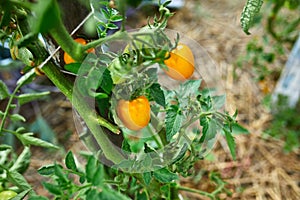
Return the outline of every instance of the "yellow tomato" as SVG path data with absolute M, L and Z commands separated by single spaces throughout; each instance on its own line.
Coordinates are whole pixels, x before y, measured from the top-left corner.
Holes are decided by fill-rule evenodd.
M 164 61 L 164 62 L 168 69 L 164 69 L 165 73 L 170 77 L 176 80 L 180 80 L 183 81 L 190 78 L 194 72 L 194 67 L 195 63 L 193 54 L 191 50 L 187 45 L 179 43 L 176 48 L 171 52 L 170 53 L 170 57 Z
M 151 109 L 150 108 L 150 104 L 148 100 L 145 96 L 141 96 L 131 101 L 121 100 L 118 101 L 117 108 L 117 114 L 119 118 L 122 122 L 128 129 L 136 131 L 141 129 L 148 125 L 148 124 L 150 120 L 150 113 Z
M 68 64 L 76 62 L 70 55 L 65 52 L 64 53 L 64 60 L 65 64 Z M 85 39 L 81 38 L 77 38 L 74 40 L 78 43 L 83 44 L 81 45 L 86 45 L 87 43 Z M 95 53 L 95 49 L 94 48 L 92 48 L 86 51 L 89 53 Z

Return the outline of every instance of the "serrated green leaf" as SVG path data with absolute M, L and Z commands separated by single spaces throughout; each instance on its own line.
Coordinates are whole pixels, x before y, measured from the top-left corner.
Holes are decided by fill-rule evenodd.
M 182 96 L 181 98 L 185 98 L 189 96 L 197 94 L 199 91 L 199 90 L 202 80 L 200 79 L 196 80 L 189 80 L 180 85 L 179 94 L 183 95 Z
M 263 3 L 263 0 L 247 0 L 246 5 L 245 5 L 241 15 L 241 19 L 240 20 L 242 28 L 245 33 L 249 35 L 250 34 L 249 29 L 253 23 L 254 17 L 258 14 Z
M 20 105 L 27 104 L 25 103 L 31 102 L 35 100 L 41 99 L 49 95 L 51 93 L 48 91 L 44 92 L 36 93 L 28 93 L 19 95 L 17 98 Z
M 235 153 L 236 146 L 234 138 L 230 132 L 225 128 L 224 127 L 225 136 L 227 143 L 228 146 L 230 151 L 234 161 L 235 159 L 236 161 L 236 151 Z
M 70 169 L 74 171 L 77 171 L 77 167 L 75 161 L 72 151 L 69 151 L 66 156 L 65 161 L 66 166 L 69 170 Z
M 8 97 L 9 97 L 9 91 L 5 83 L 1 80 L 0 81 L 0 100 L 2 100 Z
M 155 83 L 151 85 L 150 89 L 150 93 L 152 97 L 153 97 L 155 102 L 164 107 L 165 107 L 166 103 L 165 102 L 165 98 L 163 90 L 162 90 L 160 85 L 157 83 Z
M 32 133 L 25 133 L 23 134 L 18 134 L 17 136 L 20 141 L 26 146 L 27 145 L 32 145 L 39 146 L 47 148 L 52 148 L 56 149 L 60 148 L 48 142 L 42 140 L 38 138 L 31 136 L 34 134 Z
M 212 100 L 212 105 L 215 110 L 221 109 L 225 104 L 226 100 L 226 95 L 222 95 L 218 96 L 213 96 L 211 100 Z
M 22 152 L 18 157 L 16 161 L 14 163 L 10 168 L 11 171 L 19 171 L 17 172 L 22 173 L 26 171 L 30 163 L 31 155 L 30 148 L 25 146 Z
M 15 171 L 8 171 L 7 176 L 8 174 L 8 180 L 13 184 L 18 187 L 22 190 L 26 190 L 31 189 L 31 186 L 30 185 L 26 180 L 19 172 Z
M 150 172 L 145 172 L 142 174 L 143 178 L 143 179 L 146 185 L 149 185 L 151 181 L 152 177 L 152 173 Z
M 53 175 L 55 171 L 55 165 L 51 164 L 51 165 L 44 166 L 38 169 L 38 173 L 41 175 L 46 176 Z
M 62 193 L 62 192 L 59 186 L 57 185 L 52 184 L 50 183 L 44 182 L 42 183 L 45 188 L 51 193 L 55 195 L 61 195 Z
M 18 122 L 19 121 L 26 122 L 26 120 L 22 115 L 15 113 L 17 114 L 13 114 L 9 116 L 12 121 Z
M 171 172 L 166 168 L 161 168 L 161 169 L 154 171 L 153 174 L 156 180 L 157 180 L 162 183 L 169 183 L 173 181 L 178 179 L 179 178 L 178 175 L 172 172 Z
M 178 107 L 174 106 L 171 107 L 171 108 L 167 110 L 165 122 L 166 126 L 166 137 L 167 141 L 170 141 L 175 134 L 180 130 L 183 120 L 183 115 L 179 112 Z

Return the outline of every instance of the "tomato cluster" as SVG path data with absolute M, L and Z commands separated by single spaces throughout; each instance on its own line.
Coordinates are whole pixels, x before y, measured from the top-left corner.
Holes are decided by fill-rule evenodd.
M 140 130 L 146 126 L 147 126 L 150 120 L 150 112 L 151 114 L 150 104 L 148 100 L 145 96 L 140 96 L 130 101 L 122 99 L 118 101 L 116 110 L 119 119 L 120 119 L 124 126 L 131 130 L 136 131 Z M 190 48 L 187 45 L 179 43 L 176 48 L 169 53 L 169 58 L 163 61 L 167 68 L 163 70 L 167 75 L 173 79 L 181 81 L 187 80 L 193 75 L 194 71 L 194 67 L 195 63 L 193 54 Z

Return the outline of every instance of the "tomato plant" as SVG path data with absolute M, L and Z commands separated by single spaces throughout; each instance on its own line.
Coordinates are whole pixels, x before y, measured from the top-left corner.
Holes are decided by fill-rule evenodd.
M 198 64 L 189 44 L 184 44 L 179 33 L 174 36 L 167 35 L 166 27 L 169 19 L 173 14 L 167 7 L 170 1 L 158 4 L 159 15 L 148 21 L 148 24 L 139 31 L 126 31 L 126 1 L 118 0 L 109 2 L 104 0 L 91 0 L 90 4 L 92 12 L 80 25 L 93 15 L 98 38 L 88 43 L 82 38 L 73 39 L 62 22 L 60 6 L 56 0 L 22 2 L 9 0 L 1 4 L 0 40 L 7 42 L 15 54 L 15 58 L 21 60 L 26 66 L 21 77 L 16 83 L 15 89 L 11 93 L 4 82 L 0 81 L 1 99 L 8 99 L 5 110 L 0 113 L 2 119 L 0 128 L 1 134 L 13 134 L 24 146 L 22 153 L 12 162 L 7 162 L 12 149 L 6 145 L 1 145 L 0 153 L 7 155 L 1 165 L 1 176 L 7 179 L 0 179 L 6 189 L 13 185 L 18 191 L 18 198 L 44 198 L 35 193 L 21 174 L 28 166 L 30 158 L 30 146 L 33 145 L 57 149 L 56 146 L 35 137 L 23 127 L 14 129 L 6 125 L 14 121 L 21 122 L 27 121 L 24 117 L 15 113 L 21 105 L 48 95 L 49 92 L 24 93 L 19 94 L 21 88 L 25 85 L 33 82 L 38 69 L 69 99 L 77 113 L 84 122 L 87 131 L 80 134 L 93 155 L 88 154 L 85 168 L 78 166 L 71 151 L 65 156 L 65 167 L 57 163 L 41 167 L 39 173 L 45 176 L 50 176 L 55 180 L 42 183 L 46 189 L 58 199 L 177 199 L 181 190 L 193 192 L 212 198 L 222 192 L 226 192 L 225 185 L 216 174 L 212 179 L 221 186 L 211 193 L 182 187 L 178 181 L 180 176 L 188 176 L 193 169 L 194 164 L 203 158 L 212 147 L 218 134 L 224 135 L 233 158 L 236 160 L 234 131 L 248 132 L 236 122 L 237 112 L 231 115 L 222 110 L 226 100 L 225 95 L 214 95 L 214 89 L 201 85 L 204 81 L 200 77 L 190 78 L 195 74 Z M 170 89 L 162 84 L 160 77 L 162 71 L 173 79 L 178 80 Z M 65 66 L 60 66 L 53 57 L 61 47 L 64 54 Z M 41 41 L 40 37 L 46 40 L 52 39 L 57 46 L 55 51 L 49 50 L 46 44 Z M 132 141 L 127 136 L 133 133 L 141 134 L 141 140 Z M 64 69 L 75 78 L 67 78 Z M 88 53 L 98 48 L 97 55 Z M 73 176 L 78 176 L 79 183 L 73 180 Z M 115 22 L 121 22 L 120 28 Z M 31 26 L 32 21 L 37 22 Z

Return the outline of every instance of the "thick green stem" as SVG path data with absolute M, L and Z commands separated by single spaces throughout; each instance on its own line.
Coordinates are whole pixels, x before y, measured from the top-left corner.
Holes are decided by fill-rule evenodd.
M 47 77 L 51 80 L 56 87 L 72 102 L 72 104 L 79 114 L 81 116 L 92 133 L 107 159 L 111 160 L 114 163 L 118 163 L 123 160 L 123 156 L 121 154 L 114 146 L 100 127 L 99 122 L 101 122 L 101 125 L 105 127 L 110 128 L 114 127 L 114 131 L 118 133 L 118 129 L 111 124 L 103 118 L 97 115 L 93 109 L 88 105 L 84 98 L 77 93 L 78 92 L 73 93 L 73 84 L 59 71 L 55 65 L 50 63 L 45 65 L 42 69 Z
M 51 30 L 50 29 L 50 34 L 56 42 L 60 45 L 63 50 L 67 53 L 74 59 L 79 62 L 83 61 L 83 60 L 85 56 L 85 52 L 82 45 L 76 42 L 75 42 L 66 29 L 61 20 L 59 20 L 59 22 L 56 27 Z

